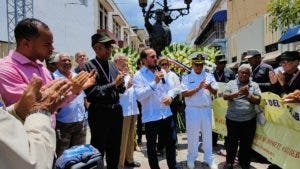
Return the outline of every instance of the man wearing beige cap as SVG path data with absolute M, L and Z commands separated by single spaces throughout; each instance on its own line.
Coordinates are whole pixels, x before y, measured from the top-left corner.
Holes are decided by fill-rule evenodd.
M 204 164 L 212 169 L 218 167 L 213 163 L 212 144 L 212 102 L 211 95 L 217 93 L 218 87 L 217 83 L 215 79 L 212 74 L 205 72 L 203 69 L 204 64 L 206 55 L 199 52 L 195 52 L 190 56 L 192 63 L 192 70 L 190 74 L 183 76 L 182 81 L 182 94 L 185 98 L 186 108 L 185 108 L 187 136 L 188 147 L 187 164 L 189 169 L 194 169 L 194 163 L 198 155 L 198 150 L 199 132 L 201 132 L 203 137 L 204 160 Z

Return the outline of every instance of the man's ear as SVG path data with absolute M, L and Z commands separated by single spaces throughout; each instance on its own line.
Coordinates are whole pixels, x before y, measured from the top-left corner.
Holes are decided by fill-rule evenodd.
M 24 48 L 29 48 L 31 45 L 30 41 L 31 40 L 27 39 L 24 38 L 19 41 L 19 46 L 26 47 Z

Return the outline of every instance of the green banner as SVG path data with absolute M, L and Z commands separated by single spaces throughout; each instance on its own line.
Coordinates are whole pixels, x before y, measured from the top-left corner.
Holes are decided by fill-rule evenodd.
M 257 128 L 253 145 L 253 149 L 265 157 L 270 161 L 285 169 L 295 169 L 300 167 L 300 123 L 299 119 L 300 111 L 300 104 L 287 104 L 283 103 L 281 98 L 277 95 L 272 93 L 266 92 L 268 93 L 262 93 L 261 107 L 263 108 L 264 112 L 267 122 L 263 125 L 257 124 Z M 213 130 L 219 134 L 226 135 L 227 132 L 225 120 L 225 116 L 227 109 L 227 101 L 223 100 L 222 96 L 225 83 L 220 83 L 220 89 L 218 95 L 218 97 L 214 99 L 213 103 L 214 121 Z

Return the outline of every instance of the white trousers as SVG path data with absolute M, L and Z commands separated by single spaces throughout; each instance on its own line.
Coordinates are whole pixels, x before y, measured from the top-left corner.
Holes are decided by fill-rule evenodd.
M 212 146 L 212 112 L 211 108 L 201 108 L 191 107 L 187 106 L 185 110 L 186 122 L 187 137 L 188 149 L 187 161 L 190 162 L 194 162 L 196 159 L 198 155 L 198 151 L 199 141 L 200 131 L 202 134 L 203 145 L 202 147 L 204 151 L 204 159 L 203 159 L 207 164 L 211 165 L 213 161 Z

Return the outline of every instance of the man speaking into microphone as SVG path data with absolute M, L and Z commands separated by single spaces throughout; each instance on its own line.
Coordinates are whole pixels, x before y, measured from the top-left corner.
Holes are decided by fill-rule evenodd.
M 169 105 L 171 104 L 172 100 L 176 95 L 175 89 L 172 89 L 169 79 L 164 79 L 164 71 L 159 69 L 157 65 L 157 56 L 155 51 L 151 48 L 146 48 L 140 53 L 140 58 L 144 65 L 134 76 L 133 81 L 133 86 L 136 92 L 138 101 L 140 101 L 142 105 L 142 121 L 145 125 L 145 131 L 147 143 L 147 152 L 149 165 L 151 169 L 159 169 L 159 167 L 156 149 L 156 142 L 158 135 L 162 136 L 163 145 L 166 145 L 166 154 L 167 162 L 169 169 L 177 169 L 176 154 L 175 146 L 176 140 L 176 129 L 171 110 Z

